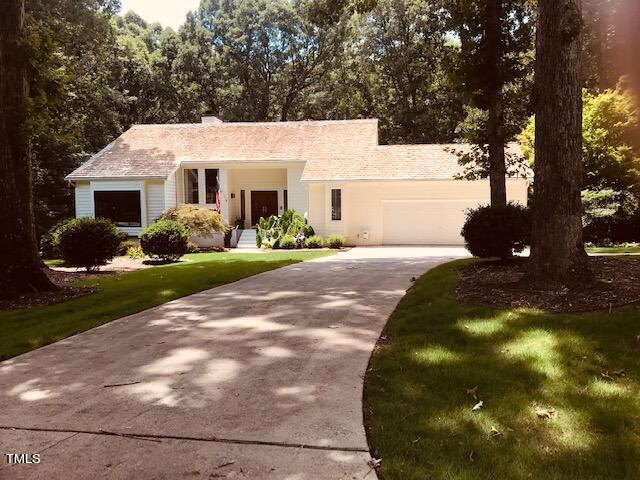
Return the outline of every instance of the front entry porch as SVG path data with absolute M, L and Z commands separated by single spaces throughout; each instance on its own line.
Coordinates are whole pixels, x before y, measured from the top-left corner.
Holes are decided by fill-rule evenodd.
M 285 210 L 292 208 L 303 215 L 308 212 L 309 199 L 307 186 L 300 182 L 303 166 L 299 164 L 281 163 L 266 166 L 253 163 L 234 162 L 233 164 L 214 163 L 208 164 L 183 164 L 177 173 L 177 203 L 195 203 L 211 208 L 216 208 L 216 202 L 220 201 L 220 212 L 225 223 L 243 228 L 250 228 L 256 224 L 260 217 L 267 217 L 271 215 L 281 215 Z

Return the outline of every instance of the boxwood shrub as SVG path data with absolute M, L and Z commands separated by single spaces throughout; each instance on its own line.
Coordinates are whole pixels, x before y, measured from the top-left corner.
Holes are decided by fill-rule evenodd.
M 91 271 L 113 259 L 117 255 L 121 242 L 125 236 L 110 220 L 101 218 L 91 218 L 85 217 L 70 220 L 58 226 L 54 238 L 63 260 L 70 266 L 83 267 Z
M 473 256 L 484 258 L 497 257 L 503 259 L 512 258 L 513 253 L 519 253 L 530 243 L 531 229 L 531 219 L 529 210 L 524 206 L 514 203 L 509 203 L 503 207 L 494 207 L 487 205 L 468 210 L 466 214 L 466 220 L 461 233 L 465 240 L 465 246 Z
M 188 232 L 185 226 L 178 222 L 171 220 L 159 220 L 142 231 L 139 236 L 142 249 L 145 254 L 151 257 L 167 261 L 178 259 L 188 251 Z
M 286 235 L 280 238 L 279 247 L 283 249 L 295 249 L 297 245 L 296 238 L 290 235 Z
M 330 236 L 327 238 L 327 243 L 330 248 L 337 249 L 343 247 L 345 242 L 345 238 L 343 235 L 339 234 L 335 234 Z
M 320 236 L 314 235 L 307 238 L 306 237 L 305 243 L 305 247 L 311 249 L 322 248 L 324 244 L 323 238 Z

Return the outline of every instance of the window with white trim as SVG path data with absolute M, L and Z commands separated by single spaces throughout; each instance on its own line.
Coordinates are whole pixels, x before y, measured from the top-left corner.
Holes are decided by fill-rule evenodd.
M 341 220 L 341 189 L 331 189 L 331 218 L 333 221 L 337 221 Z

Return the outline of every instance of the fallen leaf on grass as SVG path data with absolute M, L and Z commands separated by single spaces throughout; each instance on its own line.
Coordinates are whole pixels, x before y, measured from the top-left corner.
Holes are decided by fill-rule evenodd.
M 467 389 L 467 395 L 477 402 L 479 400 L 478 393 L 478 387 L 476 386 L 470 389 Z
M 492 426 L 490 431 L 489 433 L 489 437 L 493 437 L 502 436 L 503 434 L 494 427 Z
M 536 407 L 535 410 L 536 415 L 540 418 L 545 419 L 550 419 L 556 416 L 557 415 L 557 411 L 553 408 L 548 408 Z
M 471 450 L 469 454 L 469 461 L 473 463 L 475 460 L 475 454 L 474 450 Z
M 606 372 L 601 372 L 600 375 L 601 378 L 608 381 L 615 381 L 615 379 L 610 375 L 608 371 Z

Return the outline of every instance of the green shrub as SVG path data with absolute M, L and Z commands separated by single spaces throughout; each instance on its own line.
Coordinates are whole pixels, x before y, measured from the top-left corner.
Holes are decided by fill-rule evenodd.
M 519 253 L 530 243 L 531 227 L 530 211 L 525 207 L 514 203 L 510 203 L 503 207 L 493 207 L 488 205 L 468 210 L 466 214 L 466 220 L 461 233 L 465 240 L 465 246 L 472 255 L 483 258 L 498 257 L 504 259 L 512 258 L 514 252 Z
M 40 254 L 41 258 L 46 259 L 57 259 L 61 258 L 61 254 L 57 243 L 51 233 L 52 232 L 48 232 L 41 236 L 40 243 Z
M 43 259 L 58 259 L 62 258 L 59 246 L 60 233 L 74 220 L 74 217 L 69 219 L 66 219 L 59 222 L 49 229 L 49 231 L 40 238 L 40 254 Z
M 124 236 L 109 219 L 84 217 L 67 221 L 59 227 L 56 234 L 58 246 L 62 257 L 67 264 L 72 266 L 83 267 L 90 271 L 100 266 L 105 264 L 116 256 L 121 242 Z
M 142 259 L 146 257 L 142 248 L 140 245 L 133 245 L 128 248 L 125 255 L 129 258 L 132 259 Z
M 214 233 L 224 233 L 226 229 L 222 221 L 220 214 L 213 209 L 191 204 L 184 204 L 177 207 L 167 210 L 158 217 L 158 220 L 169 220 L 177 222 L 185 226 L 189 236 L 206 237 Z
M 305 247 L 311 249 L 322 248 L 324 244 L 323 238 L 319 236 L 315 235 L 306 238 L 305 243 Z
M 187 253 L 196 253 L 200 250 L 199 249 L 198 245 L 193 242 L 189 241 L 187 245 Z
M 329 236 L 327 239 L 327 243 L 330 248 L 334 249 L 341 248 L 343 247 L 346 240 L 344 236 L 340 234 L 336 234 Z
M 188 251 L 188 232 L 186 227 L 181 223 L 170 220 L 159 220 L 142 231 L 139 236 L 142 249 L 145 254 L 153 258 L 158 258 L 162 260 L 177 260 Z
M 256 243 L 258 247 L 273 248 L 278 248 L 283 237 L 288 236 L 301 239 L 302 243 L 302 237 L 309 237 L 314 235 L 313 229 L 307 222 L 306 218 L 292 210 L 287 210 L 280 217 L 276 216 L 272 216 L 265 218 L 260 218 L 257 227 Z
M 283 249 L 295 249 L 297 245 L 296 240 L 296 238 L 290 235 L 285 235 L 280 239 L 279 243 L 279 247 Z
M 131 248 L 134 248 L 138 246 L 138 244 L 132 240 L 125 240 L 121 242 L 121 243 L 118 250 L 118 256 L 128 256 L 128 253 Z

